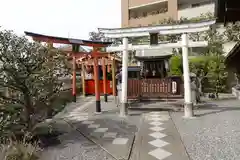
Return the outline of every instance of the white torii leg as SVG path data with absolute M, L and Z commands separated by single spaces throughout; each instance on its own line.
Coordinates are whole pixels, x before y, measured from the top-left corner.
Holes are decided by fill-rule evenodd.
M 122 88 L 121 86 L 122 90 L 121 103 L 122 104 L 120 108 L 120 116 L 124 117 L 127 116 L 127 89 L 128 73 L 128 38 L 123 38 L 123 48 L 122 65 Z
M 182 45 L 183 45 L 182 49 L 183 67 L 184 85 L 184 98 L 185 102 L 184 107 L 184 116 L 185 118 L 189 118 L 193 117 L 193 105 L 191 97 L 191 90 L 190 73 L 189 69 L 188 52 L 188 36 L 185 32 L 183 35 L 182 33 Z

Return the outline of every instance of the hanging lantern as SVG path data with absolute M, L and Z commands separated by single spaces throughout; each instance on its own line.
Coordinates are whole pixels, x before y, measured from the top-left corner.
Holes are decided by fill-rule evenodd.
M 89 73 L 87 74 L 92 73 L 92 69 L 91 66 L 87 65 L 89 66 L 86 66 L 86 72 Z
M 91 66 L 90 74 L 91 72 L 93 75 L 94 69 L 94 68 L 95 67 Z
M 108 64 L 106 67 L 107 69 L 108 74 L 110 72 L 110 68 Z
M 155 76 L 156 75 L 156 71 L 154 69 L 152 72 L 152 76 Z
M 164 60 L 164 63 L 166 71 L 169 71 L 169 61 L 168 60 Z
M 149 70 L 147 68 L 144 72 L 144 76 L 147 77 L 149 73 Z

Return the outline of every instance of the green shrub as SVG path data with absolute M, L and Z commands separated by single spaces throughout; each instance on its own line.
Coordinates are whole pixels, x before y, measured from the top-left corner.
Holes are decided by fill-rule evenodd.
M 181 76 L 183 74 L 183 70 L 182 61 L 181 55 L 175 55 L 171 57 L 170 60 L 170 75 L 174 75 Z
M 67 90 L 63 91 L 57 96 L 56 97 L 53 101 L 50 108 L 53 108 L 53 111 L 52 116 L 53 116 L 59 112 L 63 110 L 68 103 L 72 102 L 72 91 L 70 90 Z

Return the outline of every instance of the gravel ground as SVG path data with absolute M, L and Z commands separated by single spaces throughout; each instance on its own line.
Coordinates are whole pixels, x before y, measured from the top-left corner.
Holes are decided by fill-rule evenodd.
M 97 145 L 93 143 L 81 135 L 78 131 L 72 130 L 70 132 L 60 136 L 59 138 L 61 142 L 61 144 L 56 146 L 45 149 L 42 153 L 40 160 L 116 160 L 110 156 L 110 155 Z
M 196 160 L 240 160 L 240 100 L 223 100 L 222 101 L 212 102 L 207 107 L 203 107 L 195 111 L 196 119 L 182 119 L 183 113 L 178 112 L 171 113 L 172 118 L 182 138 L 184 144 L 191 159 Z

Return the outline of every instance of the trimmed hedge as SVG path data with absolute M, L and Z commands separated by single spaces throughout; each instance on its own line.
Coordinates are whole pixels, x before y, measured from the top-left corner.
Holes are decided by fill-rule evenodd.
M 182 59 L 181 55 L 175 55 L 171 57 L 170 60 L 170 69 L 169 74 L 171 75 L 178 76 L 182 76 L 183 72 Z

